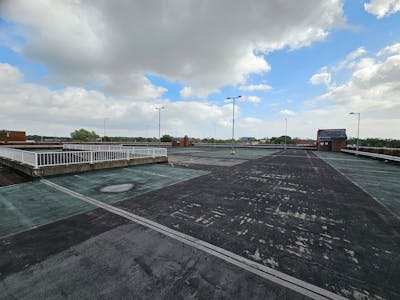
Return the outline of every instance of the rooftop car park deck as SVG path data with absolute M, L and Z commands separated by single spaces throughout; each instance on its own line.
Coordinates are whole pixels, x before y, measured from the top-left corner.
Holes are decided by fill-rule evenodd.
M 354 299 L 400 299 L 400 166 L 342 153 L 326 153 L 304 150 L 238 149 L 236 156 L 229 154 L 229 149 L 201 148 L 169 149 L 169 163 L 128 167 L 65 175 L 0 188 L 0 299 L 77 298 L 195 298 L 304 299 L 308 298 L 331 299 L 342 297 Z

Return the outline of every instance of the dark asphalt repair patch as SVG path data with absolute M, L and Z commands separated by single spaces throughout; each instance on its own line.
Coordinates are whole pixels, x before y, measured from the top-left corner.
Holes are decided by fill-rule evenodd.
M 132 212 L 256 261 L 260 263 L 344 296 L 354 298 L 362 297 L 396 299 L 400 298 L 400 223 L 370 196 L 353 184 L 336 170 L 310 152 L 299 150 L 287 150 L 284 156 L 272 156 L 252 161 L 228 168 L 202 168 L 212 170 L 211 174 L 138 197 L 133 201 L 120 201 L 116 206 Z
M 34 229 L 10 236 L 6 238 L 0 239 L 0 280 L 11 274 L 20 271 L 40 262 L 53 255 L 67 249 L 92 237 L 129 222 L 128 220 L 108 212 L 101 209 L 96 209 L 77 215 L 48 224 Z

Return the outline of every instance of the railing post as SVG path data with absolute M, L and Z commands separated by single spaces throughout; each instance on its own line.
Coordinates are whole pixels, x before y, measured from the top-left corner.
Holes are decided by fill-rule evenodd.
M 37 170 L 38 166 L 38 153 L 34 153 L 34 166 Z
M 93 164 L 93 151 L 90 151 L 90 164 Z
M 155 158 L 155 149 L 153 147 L 152 152 L 153 152 L 152 157 Z
M 129 149 L 127 149 L 126 152 L 126 160 L 129 160 Z

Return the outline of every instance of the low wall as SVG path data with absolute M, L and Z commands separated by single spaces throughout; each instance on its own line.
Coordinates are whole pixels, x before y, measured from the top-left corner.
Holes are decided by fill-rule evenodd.
M 272 144 L 262 145 L 264 144 L 257 145 L 235 144 L 234 145 L 235 149 L 239 148 L 256 149 L 285 149 L 285 148 L 284 144 Z M 221 148 L 230 148 L 233 146 L 230 144 L 222 144 L 202 143 L 195 143 L 194 146 L 197 147 Z M 307 145 L 301 146 L 291 145 L 293 144 L 287 144 L 286 149 L 290 149 L 309 150 L 317 150 L 316 146 L 311 146 Z
M 88 163 L 65 165 L 53 166 L 41 167 L 36 169 L 31 166 L 23 164 L 19 162 L 3 158 L 0 158 L 0 163 L 32 177 L 40 177 L 56 175 L 72 173 L 84 172 L 94 170 L 122 167 L 145 164 L 168 162 L 168 157 L 158 157 L 154 158 L 150 157 L 146 157 L 144 158 L 135 158 L 128 160 L 109 161 L 103 162 L 97 162 L 92 164 Z
M 376 147 L 371 147 L 359 146 L 359 151 L 381 154 L 395 156 L 400 156 L 400 148 L 394 148 Z M 348 146 L 347 149 L 352 150 L 356 150 L 356 147 L 354 146 Z
M 20 162 L 5 158 L 0 157 L 0 164 L 2 164 L 10 168 L 25 174 L 32 177 L 40 177 L 40 169 L 34 169 L 32 166 L 24 164 Z

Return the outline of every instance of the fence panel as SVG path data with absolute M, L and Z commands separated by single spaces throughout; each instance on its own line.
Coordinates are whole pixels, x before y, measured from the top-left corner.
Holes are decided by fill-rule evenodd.
M 10 148 L 0 148 L 0 156 L 33 166 L 34 167 L 39 167 L 87 163 L 110 161 L 124 160 L 142 157 L 158 157 L 167 156 L 167 149 L 163 148 L 122 147 L 121 145 L 93 145 L 71 144 L 64 144 L 63 148 L 66 149 L 77 150 L 75 151 L 49 152 L 41 152 L 37 153 L 33 152 Z M 103 148 L 114 148 L 117 150 L 106 150 Z
M 0 147 L 0 157 L 2 157 L 14 160 L 31 166 L 35 167 L 37 166 L 36 159 L 36 153 L 28 151 L 11 148 Z

